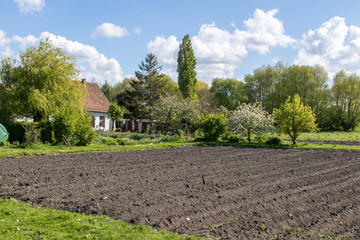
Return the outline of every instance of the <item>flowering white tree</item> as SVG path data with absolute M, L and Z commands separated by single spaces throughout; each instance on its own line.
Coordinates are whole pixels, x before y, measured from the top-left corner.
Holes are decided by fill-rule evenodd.
M 237 109 L 233 112 L 228 121 L 228 126 L 229 132 L 237 134 L 244 134 L 247 138 L 248 142 L 251 142 L 251 135 L 255 135 L 260 138 L 264 135 L 272 132 L 275 130 L 273 124 L 273 119 L 271 115 L 268 115 L 266 111 L 262 109 L 260 105 L 256 103 L 254 104 L 247 104 L 243 103 L 237 107 Z
M 186 131 L 189 130 L 194 130 L 197 126 L 199 122 L 200 118 L 200 104 L 196 101 L 190 101 L 190 99 L 186 99 L 173 95 L 167 96 L 161 98 L 155 103 L 154 108 L 153 114 L 154 114 L 153 118 L 159 123 L 164 123 L 173 128 L 175 131 L 180 130 Z

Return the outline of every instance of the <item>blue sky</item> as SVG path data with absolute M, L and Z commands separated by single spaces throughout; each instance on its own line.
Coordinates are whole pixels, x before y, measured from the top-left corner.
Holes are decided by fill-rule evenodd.
M 176 82 L 176 58 L 179 43 L 186 33 L 190 35 L 197 60 L 197 78 L 210 84 L 214 77 L 231 77 L 242 80 L 246 74 L 251 74 L 255 68 L 265 65 L 272 65 L 279 61 L 289 64 L 311 65 L 320 64 L 325 68 L 331 77 L 341 69 L 360 74 L 360 1 L 308 0 L 295 1 L 285 0 L 255 0 L 251 1 L 227 0 L 185 0 L 181 1 L 149 0 L 126 1 L 64 0 L 59 1 L 41 0 L 0 0 L 0 58 L 7 56 L 15 58 L 19 52 L 38 43 L 40 39 L 48 37 L 58 46 L 76 59 L 81 72 L 80 78 L 84 77 L 102 84 L 105 80 L 114 85 L 125 77 L 133 76 L 140 63 L 150 50 L 158 56 L 159 63 L 163 65 L 163 72 L 171 76 Z

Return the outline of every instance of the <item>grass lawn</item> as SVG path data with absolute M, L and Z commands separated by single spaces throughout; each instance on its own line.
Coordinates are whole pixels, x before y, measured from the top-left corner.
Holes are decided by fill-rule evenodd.
M 356 142 L 360 141 L 360 130 L 356 130 L 354 131 L 346 132 L 342 131 L 322 132 L 307 133 L 303 133 L 299 136 L 298 140 L 303 140 L 324 141 L 356 141 Z M 289 139 L 289 137 L 284 135 L 281 137 Z
M 157 231 L 143 225 L 133 225 L 117 220 L 113 220 L 106 216 L 90 216 L 74 213 L 49 209 L 42 209 L 30 206 L 26 204 L 18 203 L 16 200 L 0 199 L 0 239 L 61 239 L 151 239 L 190 239 L 200 239 L 202 238 L 189 236 L 190 237 L 181 236 L 165 231 Z
M 178 147 L 186 145 L 190 145 L 193 143 L 173 142 L 166 142 L 164 143 L 152 143 L 148 144 L 126 145 L 115 145 L 111 146 L 107 145 L 91 144 L 87 146 L 73 146 L 71 147 L 63 145 L 58 146 L 56 145 L 54 146 L 46 144 L 41 144 L 26 148 L 21 148 L 13 146 L 0 146 L 0 157 L 23 156 L 29 155 L 48 154 L 72 153 L 87 152 L 125 151 L 148 149 L 153 149 L 173 147 Z
M 107 145 L 91 144 L 87 146 L 74 146 L 70 147 L 65 145 L 55 146 L 45 144 L 41 144 L 26 148 L 20 148 L 12 145 L 8 146 L 0 146 L 0 157 L 24 156 L 44 154 L 78 153 L 85 152 L 95 152 L 118 151 L 129 151 L 134 150 L 155 149 L 173 147 L 201 145 L 228 145 L 244 147 L 265 147 L 294 148 L 303 148 L 326 149 L 360 150 L 360 146 L 334 144 L 312 143 L 300 143 L 293 145 L 290 140 L 286 140 L 289 136 L 282 135 L 281 138 L 285 139 L 281 145 L 268 145 L 264 143 L 250 143 L 245 142 L 237 143 L 229 143 L 225 141 L 216 142 L 198 141 L 184 141 L 184 139 L 179 142 L 166 142 L 142 143 L 131 145 Z M 302 133 L 298 140 L 332 141 L 355 141 L 358 133 L 360 139 L 360 132 L 321 132 L 317 133 Z

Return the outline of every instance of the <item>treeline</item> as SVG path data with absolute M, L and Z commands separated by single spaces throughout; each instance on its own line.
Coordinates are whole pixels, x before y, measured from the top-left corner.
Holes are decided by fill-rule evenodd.
M 344 71 L 338 72 L 333 79 L 331 88 L 327 72 L 320 66 L 304 66 L 294 65 L 288 66 L 278 62 L 275 66 L 265 66 L 255 69 L 253 73 L 246 75 L 243 81 L 230 78 L 226 79 L 216 78 L 212 80 L 211 88 L 206 82 L 197 81 L 195 88 L 196 97 L 194 98 L 198 103 L 200 111 L 204 115 L 223 107 L 230 111 L 235 110 L 240 103 L 258 103 L 270 114 L 290 97 L 298 94 L 304 105 L 311 107 L 316 116 L 318 128 L 322 130 L 352 130 L 356 128 L 360 119 L 360 77 L 355 74 L 348 74 Z M 115 102 L 127 109 L 124 117 L 132 119 L 150 118 L 150 109 L 146 97 L 149 93 L 149 84 L 136 78 L 125 78 L 122 82 L 112 86 L 106 83 L 101 88 L 111 102 Z M 182 93 L 177 83 L 168 76 L 158 73 L 156 87 L 152 86 L 153 95 L 152 106 L 156 108 L 157 101 L 168 96 L 176 96 L 181 100 Z

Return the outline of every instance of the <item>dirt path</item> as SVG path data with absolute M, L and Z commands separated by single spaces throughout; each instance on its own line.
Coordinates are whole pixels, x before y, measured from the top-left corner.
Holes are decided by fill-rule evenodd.
M 333 236 L 346 236 L 346 239 L 360 239 L 360 152 L 351 151 L 221 147 L 186 147 L 169 149 L 123 152 L 74 154 L 0 159 L 0 197 L 13 197 L 33 204 L 88 214 L 103 214 L 132 223 L 140 223 L 160 229 L 167 229 L 181 234 L 208 235 L 218 238 L 243 239 L 268 239 L 275 238 L 284 239 L 313 238 L 318 239 L 318 234 Z

